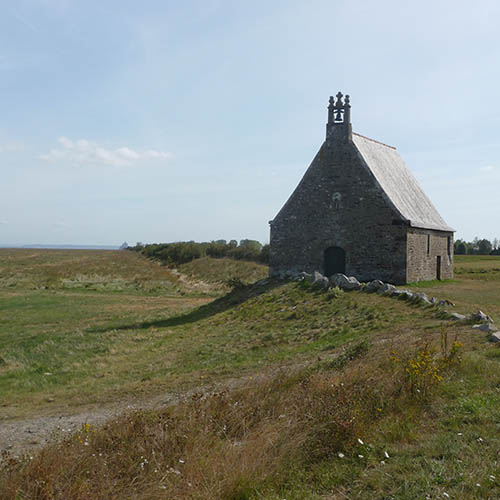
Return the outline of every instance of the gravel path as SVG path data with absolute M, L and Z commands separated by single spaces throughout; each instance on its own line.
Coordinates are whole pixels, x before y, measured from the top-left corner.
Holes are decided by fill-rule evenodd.
M 95 425 L 101 424 L 122 414 L 127 411 L 132 411 L 142 409 L 161 409 L 189 398 L 192 394 L 201 392 L 208 393 L 224 389 L 233 389 L 242 385 L 248 381 L 248 376 L 228 380 L 195 388 L 182 394 L 176 393 L 163 393 L 147 400 L 124 401 L 108 405 L 91 407 L 72 415 L 60 415 L 44 416 L 26 419 L 8 419 L 0 422 L 0 456 L 6 452 L 11 455 L 16 456 L 33 452 L 50 442 L 60 439 L 80 429 L 83 424 L 89 423 Z M 264 374 L 252 378 L 262 378 Z

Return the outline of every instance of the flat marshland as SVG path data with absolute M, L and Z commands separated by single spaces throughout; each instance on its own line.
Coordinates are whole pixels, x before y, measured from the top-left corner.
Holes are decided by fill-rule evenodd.
M 321 291 L 309 285 L 271 280 L 253 285 L 268 273 L 264 265 L 221 259 L 201 259 L 172 270 L 127 251 L 0 250 L 0 419 L 8 426 L 64 415 L 76 415 L 109 407 L 149 407 L 141 411 L 129 411 L 98 426 L 91 419 L 76 431 L 24 456 L 5 449 L 0 472 L 0 499 L 166 499 L 197 498 L 201 499 L 450 498 L 499 498 L 500 350 L 485 334 L 465 325 L 445 319 L 441 309 L 362 292 Z M 500 257 L 456 256 L 455 281 L 419 283 L 413 289 L 456 303 L 447 310 L 468 313 L 481 309 L 500 322 Z M 189 394 L 174 405 L 153 408 L 151 403 L 174 394 Z

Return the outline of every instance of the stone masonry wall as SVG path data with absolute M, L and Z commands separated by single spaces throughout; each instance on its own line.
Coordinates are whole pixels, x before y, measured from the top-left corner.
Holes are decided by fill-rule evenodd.
M 351 141 L 327 140 L 323 145 L 295 191 L 271 224 L 270 274 L 275 275 L 285 271 L 324 272 L 324 250 L 331 246 L 342 247 L 346 253 L 346 274 L 363 281 L 378 279 L 396 284 L 406 283 L 407 278 L 406 261 L 407 257 L 406 240 L 407 227 L 396 212 L 355 148 Z
M 441 255 L 441 279 L 453 279 L 453 232 L 448 232 L 414 228 L 408 228 L 407 244 L 408 250 L 408 265 L 407 278 L 408 282 L 427 280 L 433 280 L 437 278 L 437 257 Z

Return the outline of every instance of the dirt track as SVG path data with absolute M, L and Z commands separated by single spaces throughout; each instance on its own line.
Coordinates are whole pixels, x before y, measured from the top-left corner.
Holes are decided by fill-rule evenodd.
M 17 456 L 35 451 L 51 441 L 62 439 L 81 428 L 84 423 L 101 424 L 126 412 L 142 409 L 161 409 L 189 398 L 194 393 L 202 392 L 207 394 L 224 389 L 234 389 L 247 383 L 250 378 L 246 377 L 230 379 L 223 382 L 201 386 L 181 394 L 175 393 L 164 393 L 146 400 L 124 401 L 108 405 L 88 407 L 81 411 L 72 415 L 54 415 L 25 419 L 13 419 L 0 421 L 0 452 L 7 452 L 12 455 Z M 253 377 L 253 381 L 266 377 L 265 372 Z

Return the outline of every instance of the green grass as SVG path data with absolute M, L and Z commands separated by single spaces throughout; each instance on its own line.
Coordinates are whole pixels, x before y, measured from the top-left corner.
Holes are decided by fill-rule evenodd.
M 0 339 L 0 387 L 5 405 L 2 412 L 17 412 L 21 403 L 24 412 L 39 410 L 49 398 L 66 405 L 104 401 L 134 392 L 140 383 L 143 391 L 197 384 L 229 375 L 233 376 L 273 364 L 294 363 L 302 359 L 324 355 L 349 342 L 385 332 L 390 326 L 394 334 L 415 322 L 422 314 L 422 310 L 409 308 L 398 301 L 388 305 L 382 297 L 361 294 L 354 300 L 348 293 L 338 297 L 298 285 L 272 282 L 265 286 L 240 289 L 206 304 L 207 299 L 172 298 L 128 295 L 32 291 L 6 298 L 2 302 L 5 318 Z M 430 312 L 421 327 L 440 323 Z
M 0 287 L 0 391 L 2 398 L 1 416 L 7 416 L 75 409 L 79 403 L 102 403 L 128 395 L 144 396 L 167 389 L 181 390 L 236 377 L 250 382 L 234 392 L 222 391 L 212 395 L 194 395 L 192 401 L 167 410 L 129 415 L 94 432 L 87 447 L 74 436 L 65 443 L 46 449 L 31 462 L 15 462 L 0 474 L 0 494 L 6 498 L 41 498 L 114 498 L 341 499 L 413 499 L 430 498 L 499 499 L 499 466 L 500 348 L 468 325 L 442 320 L 436 308 L 424 307 L 375 294 L 324 292 L 309 285 L 271 280 L 262 285 L 249 285 L 217 297 L 200 296 L 200 288 L 173 274 L 174 292 L 152 290 L 68 289 L 61 283 L 81 268 L 77 258 L 62 271 L 51 273 L 49 269 L 61 269 L 55 254 L 30 261 L 21 253 L 23 264 L 10 255 L 12 265 L 0 275 L 0 282 L 16 268 L 16 284 Z M 454 281 L 418 283 L 418 290 L 456 303 L 455 310 L 467 313 L 479 309 L 500 320 L 500 257 L 465 256 L 455 258 L 457 272 Z M 464 344 L 455 363 L 443 371 L 425 396 L 410 388 L 406 370 L 419 351 L 435 348 L 434 360 L 444 356 L 439 345 L 443 334 Z M 135 260 L 108 273 L 94 270 L 90 258 L 85 262 L 89 274 L 146 281 L 152 262 Z M 192 280 L 217 281 L 209 276 L 212 263 L 207 261 L 197 270 L 191 265 Z M 249 280 L 248 266 L 227 271 L 227 276 Z M 46 283 L 47 274 L 58 276 L 51 288 L 33 288 L 31 283 Z M 112 252 L 96 259 L 113 259 Z M 211 295 L 221 288 L 203 289 Z
M 112 262 L 107 272 L 112 282 L 116 277 L 144 283 L 154 273 L 170 273 L 132 252 L 55 252 L 7 251 L 3 261 L 10 260 L 18 276 L 18 285 L 0 291 L 2 318 L 0 326 L 0 389 L 3 400 L 0 416 L 19 416 L 43 411 L 54 412 L 58 408 L 69 409 L 78 404 L 96 403 L 119 399 L 127 395 L 153 393 L 168 389 L 193 386 L 231 376 L 240 376 L 265 366 L 285 365 L 303 362 L 318 356 L 335 356 L 338 348 L 351 342 L 376 336 L 395 337 L 418 323 L 418 329 L 424 330 L 440 324 L 435 313 L 374 295 L 323 293 L 304 285 L 271 281 L 262 286 L 247 286 L 213 300 L 209 297 L 199 297 L 199 291 L 190 282 L 175 276 L 173 281 L 193 293 L 153 292 L 145 287 L 131 291 L 70 289 L 60 285 L 62 277 L 69 279 L 85 267 L 90 275 L 103 275 L 108 262 Z M 30 285 L 22 286 L 33 281 L 46 282 L 47 276 L 54 277 L 54 288 L 32 289 Z M 255 264 L 231 261 L 242 266 L 239 276 L 245 277 Z
M 437 280 L 431 280 L 415 282 L 411 282 L 407 284 L 408 287 L 415 288 L 423 288 L 436 287 L 450 284 L 455 283 L 457 283 L 457 280 L 451 279 L 439 280 L 435 279 Z
M 46 405 L 47 399 L 52 399 L 64 406 L 113 398 L 114 389 L 127 391 L 151 369 L 148 363 L 154 358 L 158 361 L 158 357 L 150 352 L 157 340 L 159 334 L 153 329 L 139 333 L 132 329 L 125 331 L 109 331 L 97 333 L 92 330 L 126 318 L 132 323 L 150 317 L 168 317 L 204 303 L 211 299 L 157 297 L 120 294 L 82 293 L 55 291 L 27 291 L 23 294 L 10 295 L 0 292 L 2 320 L 0 326 L 0 389 L 4 414 L 30 413 Z
M 496 272 L 500 271 L 500 256 L 488 255 L 454 255 L 455 271 L 456 274 L 462 274 L 470 272 L 479 271 L 483 273 L 492 271 L 496 273 Z
M 221 293 L 220 287 L 204 283 L 202 275 L 191 280 L 133 252 L 115 251 L 35 250 L 1 249 L 0 254 L 0 392 L 2 396 L 1 416 L 20 416 L 42 411 L 55 412 L 57 408 L 70 409 L 75 405 L 113 400 L 137 392 L 158 391 L 165 387 L 177 386 L 179 374 L 194 371 L 192 364 L 185 366 L 186 350 L 193 340 L 179 329 L 160 328 L 161 322 L 169 318 L 183 318 L 184 312 L 205 304 Z M 231 276 L 246 280 L 263 267 L 252 263 L 232 261 Z M 190 384 L 200 383 L 199 377 L 194 377 Z M 211 268 L 210 260 L 205 260 L 204 267 Z M 115 330 L 114 325 L 127 325 Z
M 435 296 L 440 299 L 449 299 L 456 304 L 456 311 L 462 313 L 469 313 L 480 309 L 486 312 L 500 324 L 500 256 L 490 256 L 468 255 L 466 256 L 455 256 L 455 280 L 447 280 L 416 283 L 409 285 L 409 288 L 417 288 L 431 296 Z
M 174 295 L 187 291 L 176 275 L 167 269 L 154 262 L 146 260 L 135 252 L 119 251 L 12 249 L 0 249 L 0 290 L 71 290 L 140 293 L 158 293 Z
M 401 403 L 401 410 L 380 419 L 375 429 L 363 438 L 365 445 L 359 445 L 345 452 L 345 457 L 322 461 L 309 468 L 297 471 L 284 487 L 279 487 L 279 494 L 267 493 L 263 498 L 323 498 L 333 491 L 352 499 L 372 498 L 376 499 L 395 498 L 407 499 L 432 498 L 445 498 L 444 492 L 451 498 L 463 499 L 498 498 L 500 479 L 498 463 L 498 451 L 500 447 L 500 438 L 498 432 L 498 410 L 500 402 L 498 367 L 498 349 L 489 345 L 475 345 L 475 351 L 465 354 L 464 359 L 455 372 L 446 379 L 430 400 L 422 404 Z M 386 451 L 390 458 L 383 456 Z M 250 498 L 261 498 L 256 495 Z
M 0 476 L 0 492 L 9 500 L 22 490 L 31 498 L 143 498 L 250 499 L 399 498 L 403 499 L 436 498 L 485 499 L 496 498 L 499 487 L 497 457 L 500 441 L 498 434 L 498 360 L 499 349 L 476 336 L 468 339 L 462 353 L 463 358 L 444 373 L 444 378 L 425 399 L 405 391 L 403 363 L 401 369 L 390 364 L 388 348 L 384 343 L 352 344 L 340 366 L 319 361 L 295 372 L 282 371 L 278 375 L 248 384 L 232 392 L 223 391 L 210 395 L 195 394 L 190 402 L 165 410 L 125 415 L 101 428 L 84 430 L 60 444 L 47 448 L 33 460 L 10 463 Z M 404 344 L 391 345 L 401 354 L 410 353 L 438 340 L 438 332 L 416 337 L 414 330 Z

